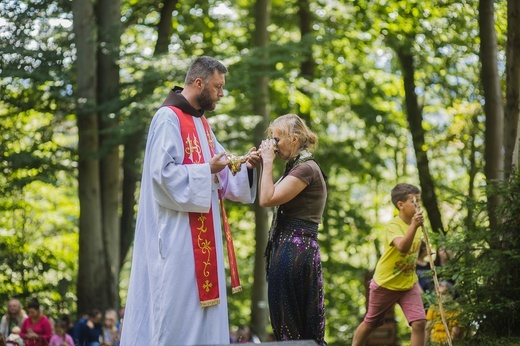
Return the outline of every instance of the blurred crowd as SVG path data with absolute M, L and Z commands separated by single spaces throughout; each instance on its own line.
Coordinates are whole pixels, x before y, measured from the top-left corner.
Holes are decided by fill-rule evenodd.
M 119 346 L 119 342 L 121 333 L 124 314 L 124 307 L 118 313 L 115 309 L 110 309 L 103 312 L 97 309 L 93 309 L 87 314 L 74 321 L 69 315 L 62 315 L 55 318 L 45 314 L 36 298 L 31 299 L 24 307 L 18 299 L 12 298 L 8 302 L 6 311 L 0 322 L 0 346 Z

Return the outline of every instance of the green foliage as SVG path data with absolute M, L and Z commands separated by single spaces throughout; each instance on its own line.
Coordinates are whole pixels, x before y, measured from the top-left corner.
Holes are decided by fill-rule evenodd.
M 520 301 L 518 297 L 518 288 L 520 284 L 520 218 L 520 176 L 516 173 L 507 181 L 501 182 L 492 188 L 494 193 L 500 196 L 501 202 L 498 213 L 501 223 L 497 229 L 489 229 L 486 224 L 480 222 L 473 224 L 468 228 L 465 224 L 460 224 L 459 229 L 445 238 L 436 239 L 437 243 L 446 246 L 453 251 L 453 257 L 446 265 L 438 270 L 439 277 L 450 279 L 456 283 L 457 300 L 460 305 L 462 320 L 465 324 L 469 334 L 475 334 L 469 342 L 473 344 L 499 345 L 512 344 L 519 341 L 519 325 Z M 486 209 L 486 204 L 482 202 L 477 204 L 468 204 L 468 208 L 476 208 L 475 216 L 480 214 Z
M 78 242 L 76 230 L 76 222 L 78 215 L 78 207 L 74 199 L 74 192 L 69 188 L 67 194 L 66 189 L 41 182 L 34 182 L 26 186 L 22 190 L 12 194 L 10 198 L 11 203 L 0 210 L 0 251 L 3 255 L 3 260 L 0 266 L 0 301 L 5 302 L 12 297 L 18 298 L 24 303 L 34 296 L 38 297 L 47 315 L 53 316 L 74 311 L 74 284 L 76 277 Z
M 307 123 L 321 138 L 315 156 L 329 178 L 327 207 L 319 234 L 324 270 L 328 344 L 346 345 L 365 312 L 365 275 L 373 269 L 382 249 L 377 237 L 394 213 L 388 194 L 397 181 L 414 183 L 418 181 L 404 109 L 401 73 L 394 50 L 402 44 L 410 45 L 416 67 L 416 90 L 423 110 L 427 149 L 448 235 L 444 238 L 432 234 L 432 244 L 449 246 L 457 256 L 438 274 L 457 280 L 461 301 L 468 323 L 478 321 L 477 339 L 484 345 L 501 332 L 503 337 L 518 329 L 515 319 L 505 320 L 505 311 L 518 313 L 518 301 L 512 290 L 518 286 L 518 225 L 514 215 L 519 215 L 517 182 L 509 181 L 508 194 L 504 194 L 504 224 L 500 230 L 487 230 L 483 168 L 484 122 L 478 65 L 477 1 L 443 1 L 432 3 L 417 1 L 310 1 L 313 34 L 301 39 L 296 1 L 271 1 L 270 45 L 264 49 L 253 49 L 254 1 L 219 2 L 178 1 L 173 15 L 169 54 L 158 56 L 154 53 L 161 1 L 122 1 L 121 74 L 120 99 L 115 107 L 120 123 L 109 136 L 117 144 L 128 138 L 143 140 L 152 115 L 174 85 L 182 86 L 185 72 L 194 55 L 210 54 L 224 61 L 229 69 L 225 96 L 208 118 L 219 139 L 228 151 L 243 155 L 256 144 L 253 134 L 261 119 L 253 111 L 253 96 L 258 77 L 269 76 L 271 119 L 286 113 L 305 114 Z M 0 1 L 0 106 L 0 252 L 5 259 L 0 266 L 0 303 L 13 296 L 25 299 L 37 294 L 48 313 L 73 312 L 75 298 L 74 285 L 77 273 L 77 206 L 75 150 L 77 134 L 72 121 L 75 48 L 72 44 L 71 1 Z M 244 291 L 229 298 L 230 323 L 234 326 L 249 324 L 254 251 L 254 216 L 251 206 L 225 203 L 234 238 Z M 301 77 L 300 66 L 310 51 L 316 63 L 313 80 Z M 121 296 L 123 304 L 129 267 L 127 262 L 121 273 Z M 505 40 L 505 21 L 497 21 L 499 43 Z M 399 325 L 399 342 L 409 338 L 409 327 Z M 503 15 L 505 1 L 497 3 L 498 16 Z M 133 168 L 140 171 L 139 152 Z M 284 163 L 277 162 L 278 173 Z
M 67 116 L 71 110 L 70 70 L 72 53 L 70 46 L 70 3 L 62 1 L 19 2 L 1 1 L 0 6 L 1 29 L 0 42 L 2 53 L 0 60 L 0 118 L 0 170 L 0 251 L 3 260 L 0 266 L 0 311 L 4 313 L 5 303 L 11 297 L 19 298 L 24 305 L 32 296 L 38 297 L 46 314 L 52 316 L 73 311 L 75 295 L 74 284 L 76 276 L 78 242 L 76 228 L 78 214 L 74 178 L 70 175 L 74 171 L 73 154 L 75 137 L 73 125 Z
M 249 325 L 251 312 L 250 299 L 252 291 L 253 282 L 254 254 L 255 234 L 254 213 L 250 207 L 246 205 L 228 202 L 226 200 L 226 209 L 232 230 L 236 255 L 237 263 L 239 269 L 242 291 L 235 294 L 231 294 L 231 286 L 229 278 L 227 283 L 228 287 L 228 307 L 230 322 L 231 326 L 240 326 Z

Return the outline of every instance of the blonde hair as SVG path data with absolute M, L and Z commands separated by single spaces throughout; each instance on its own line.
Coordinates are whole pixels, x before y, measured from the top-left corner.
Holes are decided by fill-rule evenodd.
M 107 309 L 105 313 L 104 320 L 110 319 L 114 322 L 114 326 L 118 321 L 118 316 L 117 312 L 113 309 Z
M 273 121 L 272 121 L 267 130 L 269 136 L 272 136 L 274 129 L 279 130 L 282 136 L 290 136 L 294 134 L 298 136 L 300 144 L 300 149 L 304 150 L 304 149 L 312 152 L 316 147 L 318 142 L 318 138 L 316 134 L 308 128 L 304 121 L 296 114 L 287 114 L 279 117 Z

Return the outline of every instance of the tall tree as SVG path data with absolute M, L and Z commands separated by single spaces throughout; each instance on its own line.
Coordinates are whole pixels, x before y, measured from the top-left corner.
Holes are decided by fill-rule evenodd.
M 518 166 L 518 155 L 514 156 L 515 148 L 517 153 L 520 145 L 520 134 L 519 130 L 520 112 L 520 1 L 510 0 L 507 3 L 507 27 L 506 68 L 506 103 L 504 123 L 504 127 L 506 131 L 504 138 L 505 156 L 504 171 L 507 177 L 510 175 L 514 166 Z
M 311 43 L 313 39 L 312 31 L 313 19 L 313 13 L 310 8 L 310 0 L 298 0 L 297 3 L 298 8 L 299 26 L 300 30 L 301 40 L 304 45 L 309 45 L 311 49 L 306 49 L 304 53 L 304 60 L 301 64 L 301 72 L 302 76 L 309 80 L 313 80 L 315 71 L 315 62 L 313 58 L 312 53 Z M 309 42 L 305 42 L 306 39 Z
M 481 71 L 481 81 L 485 100 L 484 109 L 486 116 L 485 143 L 485 172 L 488 185 L 491 185 L 504 178 L 504 158 L 503 154 L 504 116 L 504 110 L 502 100 L 501 86 L 497 62 L 497 38 L 495 30 L 494 7 L 495 2 L 492 0 L 479 0 L 479 20 L 481 44 L 480 49 Z M 498 196 L 491 194 L 488 197 L 488 211 L 491 229 L 495 228 L 498 222 L 495 209 L 499 203 Z
M 73 23 L 77 53 L 77 80 L 76 97 L 78 136 L 78 181 L 80 208 L 79 231 L 79 263 L 77 289 L 78 303 L 78 312 L 85 313 L 92 305 L 101 308 L 104 304 L 103 297 L 106 293 L 103 282 L 99 273 L 104 273 L 106 268 L 105 257 L 103 251 L 101 196 L 99 174 L 100 169 L 98 157 L 99 147 L 97 103 L 97 36 L 94 3 L 90 1 L 75 0 L 72 4 L 74 19 Z
M 119 147 L 120 140 L 117 132 L 119 103 L 119 58 L 121 1 L 101 0 L 96 2 L 84 1 L 73 1 L 75 40 L 77 47 L 77 119 L 79 137 L 78 148 L 78 182 L 80 199 L 79 256 L 79 267 L 77 289 L 79 313 L 84 313 L 94 308 L 103 309 L 119 307 L 119 208 L 120 186 L 119 182 L 120 170 Z
M 255 130 L 254 136 L 255 142 L 259 144 L 264 137 L 266 128 L 270 118 L 269 97 L 269 87 L 268 66 L 266 62 L 269 58 L 267 49 L 270 41 L 268 28 L 270 20 L 270 0 L 257 0 L 255 4 L 255 27 L 253 35 L 253 41 L 254 45 L 259 51 L 261 56 L 256 61 L 258 65 L 255 69 L 256 90 L 255 94 L 256 96 L 253 100 L 253 112 L 261 116 L 262 120 Z M 251 307 L 251 327 L 256 334 L 264 341 L 266 337 L 266 328 L 268 321 L 267 286 L 265 271 L 264 251 L 267 243 L 268 225 L 267 223 L 268 217 L 267 209 L 258 205 L 258 198 L 255 204 L 255 221 L 256 225 L 255 244 L 255 253 L 254 282 L 252 290 Z
M 422 123 L 423 119 L 422 112 L 415 90 L 415 76 L 414 57 L 410 50 L 410 46 L 402 45 L 394 47 L 400 62 L 403 75 L 403 83 L 405 94 L 406 113 L 410 128 L 411 135 L 416 158 L 420 184 L 422 192 L 421 196 L 433 230 L 436 232 L 444 233 L 444 229 L 436 195 L 434 181 L 430 172 L 428 155 L 425 149 L 425 132 Z
M 178 4 L 178 0 L 163 0 L 160 7 L 160 17 L 159 22 L 157 26 L 157 39 L 155 48 L 154 53 L 154 57 L 168 52 L 168 48 L 173 30 L 172 20 L 173 12 Z
M 417 164 L 417 168 L 421 190 L 422 201 L 427 212 L 429 221 L 434 232 L 445 233 L 438 202 L 434 181 L 431 174 L 423 124 L 423 107 L 420 103 L 417 93 L 416 76 L 417 44 L 418 36 L 425 35 L 420 24 L 421 18 L 426 15 L 421 4 L 401 2 L 390 8 L 382 7 L 380 10 L 389 21 L 384 29 L 386 44 L 395 52 L 400 64 L 404 93 L 404 100 L 406 115 L 412 137 L 412 142 Z M 396 13 L 401 25 L 393 25 L 394 17 Z
M 300 67 L 302 77 L 310 81 L 314 81 L 315 69 L 315 62 L 313 56 L 312 44 L 314 40 L 312 28 L 314 17 L 310 7 L 310 0 L 298 0 L 297 2 L 299 22 L 300 36 L 301 37 L 300 42 L 302 46 L 303 53 L 303 58 Z M 300 107 L 299 115 L 304 119 L 306 123 L 310 125 L 311 118 L 310 117 L 310 111 L 311 107 Z M 310 98 L 312 93 L 304 87 L 302 91 L 303 94 Z
M 105 260 L 105 289 L 106 299 L 101 308 L 119 308 L 119 291 L 120 249 L 119 245 L 120 241 L 120 167 L 119 144 L 121 140 L 118 134 L 118 126 L 120 102 L 119 87 L 120 82 L 119 73 L 119 63 L 121 27 L 121 0 L 101 0 L 96 3 L 96 21 L 98 26 L 97 73 L 98 86 L 97 91 L 97 97 L 99 108 L 98 118 L 100 150 L 100 175 L 102 219 L 103 253 Z

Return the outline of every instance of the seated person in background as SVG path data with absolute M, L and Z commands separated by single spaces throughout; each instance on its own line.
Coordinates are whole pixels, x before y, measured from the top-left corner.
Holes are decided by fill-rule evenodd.
M 428 257 L 426 245 L 425 241 L 421 241 L 421 243 L 416 265 L 416 271 L 418 278 L 420 287 L 423 293 L 435 292 L 433 278 L 430 263 Z
M 433 275 L 431 266 L 429 260 L 426 244 L 422 239 L 416 264 L 416 272 L 421 293 L 425 310 L 426 312 L 430 305 L 435 304 L 436 299 L 435 290 L 435 285 L 433 279 Z
M 102 326 L 101 324 L 102 314 L 98 309 L 94 309 L 89 312 L 88 316 L 81 319 L 75 324 L 74 329 L 74 339 L 75 345 L 84 346 L 101 346 Z
M 4 316 L 2 316 L 0 324 L 0 334 L 3 334 L 4 340 L 11 334 L 14 327 L 21 327 L 23 322 L 27 317 L 27 316 L 20 303 L 18 299 L 13 298 L 8 301 L 7 311 Z
M 118 340 L 118 332 L 116 324 L 117 324 L 118 320 L 117 312 L 112 309 L 108 309 L 105 313 L 102 330 L 103 330 L 103 346 L 114 346 Z
M 68 334 L 67 333 L 68 325 L 66 321 L 62 320 L 58 320 L 55 327 L 55 332 L 50 341 L 49 346 L 74 346 L 74 343 L 72 337 Z
M 29 317 L 25 319 L 22 325 L 20 335 L 23 339 L 26 346 L 46 346 L 52 336 L 52 326 L 48 318 L 41 311 L 39 302 L 35 297 L 27 304 L 27 313 Z
M 60 316 L 59 321 L 63 321 L 65 323 L 66 327 L 66 333 L 72 337 L 72 338 L 74 337 L 73 332 L 74 334 L 74 324 L 71 319 L 70 315 L 66 314 L 64 314 Z

